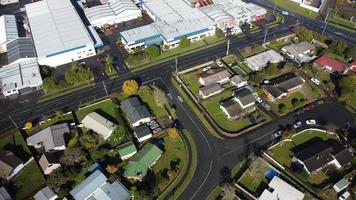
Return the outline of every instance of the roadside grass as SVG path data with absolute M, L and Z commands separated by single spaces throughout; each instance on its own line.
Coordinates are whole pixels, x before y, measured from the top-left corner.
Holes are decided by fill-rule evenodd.
M 321 97 L 321 93 L 320 93 L 318 88 L 316 86 L 307 84 L 306 82 L 303 87 L 305 88 L 305 89 L 313 99 L 313 100 L 317 99 Z
M 211 192 L 207 198 L 207 200 L 215 200 L 219 198 L 222 194 L 223 191 L 222 190 L 220 186 L 216 186 L 212 192 Z
M 202 69 L 197 69 L 199 70 L 196 70 L 186 73 L 180 75 L 181 80 L 182 80 L 189 89 L 194 95 L 196 97 L 198 97 L 200 86 L 199 80 L 199 76 L 202 72 L 203 73 Z
M 73 117 L 71 113 L 67 114 L 64 114 L 60 116 L 55 116 L 51 118 L 44 121 L 40 126 L 43 130 L 44 129 L 59 122 L 66 121 L 73 121 Z
M 280 41 L 274 40 L 270 42 L 268 42 L 270 43 L 266 46 L 276 51 L 280 51 L 281 48 L 291 43 L 291 40 L 289 39 L 285 39 L 287 40 L 282 40 Z
M 32 156 L 31 152 L 28 147 L 23 137 L 20 132 L 15 129 L 13 129 L 3 134 L 1 138 L 0 139 L 0 148 L 6 150 L 8 150 L 12 152 L 19 158 L 25 162 Z
M 14 199 L 16 199 L 20 200 L 25 199 L 31 194 L 35 191 L 41 186 L 45 184 L 45 180 L 40 169 L 35 160 L 33 160 L 23 169 L 19 173 L 13 180 L 14 186 L 18 189 L 15 193 Z
M 246 189 L 255 194 L 259 186 L 263 183 L 268 184 L 268 182 L 265 176 L 265 172 L 270 168 L 261 158 L 257 158 L 254 162 L 252 162 L 250 166 L 245 172 L 239 180 L 238 182 Z
M 283 99 L 272 101 L 268 99 L 268 101 L 271 106 L 273 110 L 278 112 L 281 114 L 285 114 L 296 108 L 301 107 L 307 103 L 305 100 L 298 105 L 298 107 L 294 107 L 291 102 L 291 99 L 295 98 L 299 100 L 300 102 L 300 100 L 305 98 L 303 94 L 299 91 L 295 91 L 287 96 L 282 98 Z M 279 104 L 284 104 L 285 106 L 286 107 L 282 110 L 279 110 Z
M 272 3 L 276 3 L 279 6 L 287 10 L 303 15 L 307 17 L 314 18 L 315 18 L 319 15 L 318 13 L 302 7 L 297 3 L 293 2 L 289 0 L 268 0 L 272 2 Z
M 329 177 L 322 171 L 317 171 L 317 172 L 312 174 L 308 176 L 308 182 L 314 185 L 318 185 L 322 183 L 323 181 L 328 179 Z
M 111 116 L 112 118 L 116 118 L 116 117 L 118 114 L 117 110 L 117 106 L 113 103 L 111 99 L 107 99 L 91 104 L 91 105 L 80 108 L 76 112 L 79 121 L 80 121 L 85 118 L 84 117 L 92 112 L 100 110 Z
M 235 178 L 236 175 L 240 172 L 242 168 L 246 163 L 246 159 L 244 159 L 242 160 L 231 169 L 231 177 L 234 178 Z
M 343 18 L 339 16 L 331 16 L 333 17 L 329 17 L 327 21 L 337 26 L 339 26 L 353 32 L 356 32 L 356 22 L 348 20 L 348 19 Z
M 267 50 L 267 49 L 259 45 L 260 46 L 255 46 L 250 48 L 252 49 L 249 51 L 245 49 L 247 48 L 245 48 L 240 51 L 241 55 L 245 58 L 261 53 Z

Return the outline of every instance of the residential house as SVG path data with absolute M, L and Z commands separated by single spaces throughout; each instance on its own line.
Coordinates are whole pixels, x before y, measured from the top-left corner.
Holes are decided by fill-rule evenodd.
M 120 156 L 121 160 L 126 160 L 130 158 L 137 153 L 137 150 L 133 142 L 131 141 L 128 142 L 123 144 L 118 147 L 118 152 Z
M 303 165 L 308 174 L 321 170 L 324 166 L 330 165 L 334 166 L 336 169 L 340 169 L 345 166 L 352 162 L 352 155 L 347 148 L 344 147 L 340 144 L 331 146 L 323 142 L 318 142 L 304 149 L 299 152 L 295 153 L 293 160 L 295 162 L 297 162 Z
M 22 160 L 17 157 L 10 151 L 0 149 L 0 174 L 1 178 L 9 180 L 10 179 L 17 174 L 24 168 L 24 164 Z
M 99 114 L 95 112 L 92 112 L 84 117 L 84 118 L 81 122 L 84 126 L 86 128 L 90 130 L 92 130 L 101 136 L 105 140 L 107 140 L 115 130 L 117 126 L 117 125 L 113 123 L 113 122 Z
M 52 172 L 60 167 L 61 167 L 61 165 L 58 161 L 54 154 L 49 153 L 45 153 L 43 154 L 42 154 L 38 162 L 44 174 L 47 175 L 51 174 Z
M 224 89 L 224 88 L 219 85 L 220 84 L 214 83 L 213 84 L 206 86 L 201 87 L 199 90 L 199 94 L 201 97 L 201 98 L 205 99 L 220 93 L 225 90 Z
M 250 68 L 254 71 L 258 71 L 263 69 L 265 67 L 270 63 L 278 63 L 283 61 L 285 59 L 281 55 L 273 50 L 269 50 L 259 54 L 249 57 L 245 59 L 245 62 L 249 68 Z
M 131 125 L 132 127 L 136 127 L 142 124 L 146 123 L 150 121 L 152 116 L 146 106 L 141 103 L 139 99 L 140 98 L 133 96 L 135 97 L 130 97 L 121 102 L 121 108 L 123 112 L 124 112 L 128 121 Z
M 304 41 L 297 44 L 292 44 L 285 46 L 280 50 L 290 58 L 294 60 L 299 63 L 304 63 L 309 62 L 315 58 L 315 56 L 311 56 L 316 49 L 315 46 L 306 41 Z
M 228 82 L 231 75 L 230 74 L 226 69 L 222 68 L 212 68 L 207 71 L 201 74 L 200 73 L 199 82 L 200 84 L 206 86 L 216 83 L 220 84 L 224 84 Z
M 250 88 L 246 87 L 245 87 L 238 90 L 233 91 L 233 98 L 228 99 L 221 102 L 220 103 L 220 108 L 226 115 L 228 119 L 232 120 L 236 119 L 241 118 L 255 111 L 256 109 L 255 103 L 255 99 L 252 92 Z
M 10 195 L 4 186 L 3 185 L 0 189 L 0 200 L 11 200 L 12 199 Z
M 151 130 L 147 124 L 144 124 L 139 126 L 135 128 L 134 129 L 134 135 L 136 139 L 140 142 L 146 141 L 147 140 L 151 138 L 152 137 L 152 133 Z
M 338 193 L 344 190 L 351 184 L 349 180 L 347 178 L 343 178 L 335 184 L 333 185 L 333 189 Z
M 113 200 L 130 200 L 131 196 L 127 189 L 118 180 L 112 183 L 108 182 L 107 178 L 100 170 L 96 170 L 77 186 L 70 191 L 70 195 L 76 200 L 98 199 Z
M 156 162 L 161 156 L 163 152 L 156 146 L 150 143 L 147 143 L 131 158 L 129 162 L 125 167 L 125 171 L 124 176 L 127 178 L 134 180 L 141 180 L 146 176 L 148 169 L 156 163 Z
M 61 124 L 53 125 L 31 136 L 26 139 L 27 143 L 27 145 L 32 146 L 40 153 L 45 152 L 50 152 L 64 150 L 66 147 L 65 139 L 65 135 L 70 133 L 70 130 L 67 123 L 63 123 Z
M 246 80 L 240 75 L 237 75 L 233 76 L 230 80 L 231 84 L 237 87 L 238 88 L 240 88 L 248 85 L 247 80 Z
M 327 55 L 322 55 L 322 56 L 315 60 L 313 64 L 314 67 L 319 67 L 325 70 L 330 73 L 340 74 L 344 74 L 348 72 L 349 68 L 349 64 L 348 64 L 344 62 L 333 58 Z
M 263 90 L 266 95 L 273 101 L 278 100 L 276 99 L 281 99 L 289 94 L 301 88 L 305 82 L 305 80 L 297 75 L 292 73 L 288 73 L 288 74 L 283 75 L 272 80 L 267 84 L 263 86 Z
M 286 182 L 277 176 L 274 176 L 273 178 L 268 185 L 268 188 L 264 190 L 260 197 L 257 199 L 262 200 L 303 200 L 305 195 L 305 194 Z
M 50 187 L 47 186 L 45 187 L 35 194 L 33 198 L 36 200 L 56 200 L 58 197 Z

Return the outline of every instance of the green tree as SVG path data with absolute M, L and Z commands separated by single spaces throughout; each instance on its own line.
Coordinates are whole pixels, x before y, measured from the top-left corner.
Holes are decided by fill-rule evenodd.
M 225 37 L 225 33 L 219 28 L 215 28 L 215 35 L 220 38 L 224 38 Z
M 179 43 L 179 47 L 183 48 L 187 48 L 191 45 L 191 41 L 185 36 L 183 37 L 182 37 Z
M 330 48 L 334 51 L 334 53 L 340 56 L 343 56 L 343 54 L 345 50 L 348 46 L 346 42 L 342 40 L 336 40 L 338 41 L 333 41 L 331 45 L 330 44 Z
M 46 65 L 42 65 L 44 66 L 40 66 L 40 72 L 41 76 L 43 79 L 47 77 L 51 76 L 52 72 L 52 68 Z
M 347 58 L 356 60 L 356 46 L 355 46 L 345 49 L 345 55 Z
M 74 71 L 78 70 L 79 68 L 79 62 L 77 61 L 75 61 L 71 63 L 71 70 Z
M 77 72 L 78 80 L 81 82 L 86 81 L 90 81 L 94 76 L 93 72 L 90 69 L 86 67 L 80 67 L 78 71 Z
M 63 185 L 67 183 L 67 182 L 71 179 L 63 174 L 61 169 L 56 169 L 58 170 L 53 171 L 47 178 L 46 182 L 49 187 L 58 189 Z
M 278 106 L 279 112 L 285 112 L 286 110 L 286 105 L 282 103 L 281 102 Z
M 98 143 L 98 139 L 96 137 L 89 133 L 86 133 L 82 135 L 80 139 L 81 144 L 85 149 L 90 150 L 94 148 Z
M 256 72 L 254 72 L 250 74 L 249 77 L 250 80 L 255 83 L 260 83 L 262 80 L 262 75 L 261 77 L 260 73 Z
M 301 102 L 296 98 L 292 98 L 291 101 L 291 103 L 293 107 L 297 107 Z
M 298 37 L 302 39 L 303 40 L 311 41 L 314 37 L 314 35 L 312 31 L 306 29 L 302 30 L 300 33 L 299 31 Z
M 66 72 L 65 73 L 65 78 L 66 82 L 72 85 L 77 83 L 79 82 L 78 75 L 76 71 L 68 71 Z
M 43 84 L 43 88 L 48 92 L 52 91 L 57 89 L 58 80 L 54 77 L 48 77 L 44 79 Z
M 154 45 L 150 46 L 148 46 L 145 51 L 146 56 L 150 59 L 152 59 L 156 58 L 160 56 L 160 51 L 159 47 L 158 47 Z
M 346 76 L 343 76 L 340 81 L 339 86 L 341 89 L 341 96 L 346 98 L 349 97 L 352 93 L 356 92 L 356 76 L 350 75 Z
M 273 75 L 278 73 L 278 68 L 276 64 L 272 64 L 270 62 L 266 68 L 266 73 L 269 75 Z

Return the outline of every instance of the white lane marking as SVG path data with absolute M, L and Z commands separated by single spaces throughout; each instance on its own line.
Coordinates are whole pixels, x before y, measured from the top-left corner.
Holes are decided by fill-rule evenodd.
M 202 184 L 200 184 L 199 188 L 197 190 L 190 199 L 193 199 L 200 190 L 207 180 L 207 179 L 209 176 L 211 172 L 212 165 L 212 161 L 210 161 L 210 164 L 208 173 L 204 180 Z

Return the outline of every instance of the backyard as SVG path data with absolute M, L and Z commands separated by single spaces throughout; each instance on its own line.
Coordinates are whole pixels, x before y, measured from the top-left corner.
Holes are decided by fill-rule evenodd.
M 273 110 L 278 112 L 281 114 L 285 114 L 306 104 L 308 102 L 305 100 L 305 96 L 299 91 L 296 91 L 283 98 L 279 100 L 272 101 L 268 98 L 266 98 L 271 106 Z M 294 106 L 293 107 L 292 100 L 292 99 L 296 99 L 298 100 L 298 104 Z M 282 106 L 283 105 L 285 106 Z
M 204 72 L 203 71 L 202 69 L 198 69 L 187 73 L 181 74 L 180 76 L 182 80 L 185 84 L 188 87 L 195 97 L 198 97 L 200 85 L 199 80 L 199 75 Z

